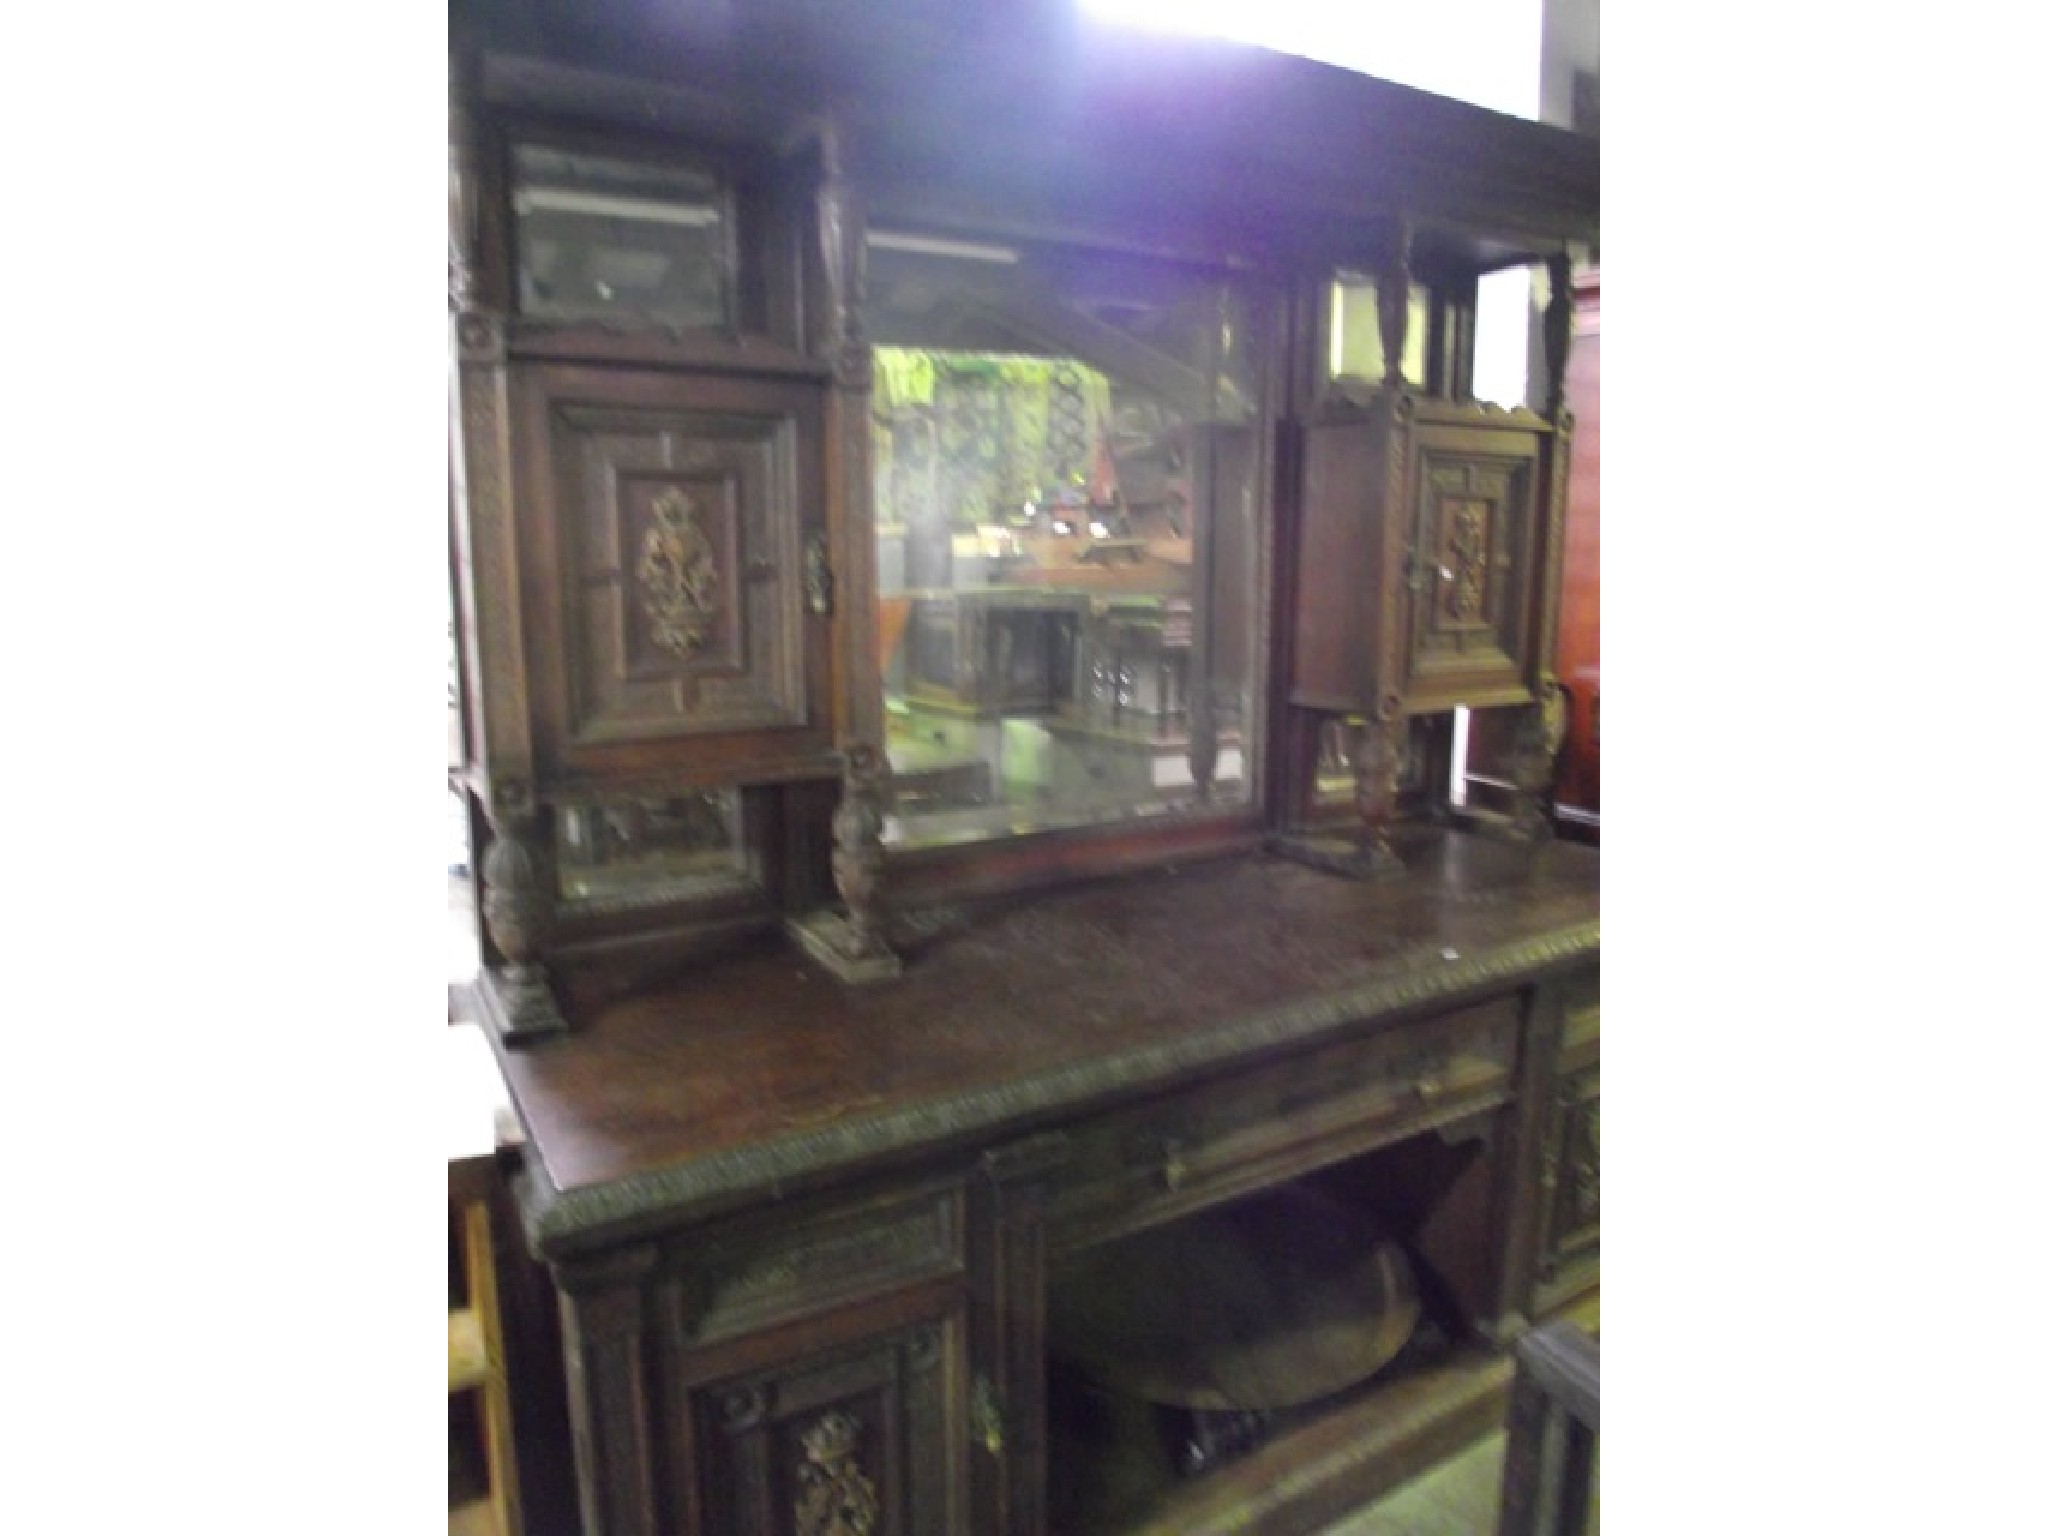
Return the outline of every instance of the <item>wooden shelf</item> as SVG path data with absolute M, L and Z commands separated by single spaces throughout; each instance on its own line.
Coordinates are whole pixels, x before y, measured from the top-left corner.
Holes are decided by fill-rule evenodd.
M 1292 1431 L 1232 1464 L 1173 1489 L 1140 1521 L 1119 1528 L 1115 1536 L 1199 1536 L 1251 1530 L 1315 1528 L 1354 1510 L 1469 1442 L 1501 1426 L 1512 1379 L 1512 1360 L 1477 1346 L 1465 1346 L 1436 1366 L 1421 1370 Z

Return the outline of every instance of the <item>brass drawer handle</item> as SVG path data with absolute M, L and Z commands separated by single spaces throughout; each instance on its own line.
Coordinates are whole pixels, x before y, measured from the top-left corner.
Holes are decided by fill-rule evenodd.
M 1411 1091 L 1415 1098 L 1425 1107 L 1433 1106 L 1442 1099 L 1446 1091 L 1446 1086 L 1440 1077 L 1432 1075 L 1417 1078 L 1411 1086 Z

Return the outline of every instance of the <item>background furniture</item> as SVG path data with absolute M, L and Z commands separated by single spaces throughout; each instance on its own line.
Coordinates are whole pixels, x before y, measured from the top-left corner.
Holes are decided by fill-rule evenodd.
M 451 1485 L 450 1536 L 519 1536 L 523 1529 L 517 1457 L 513 1429 L 513 1390 L 508 1368 L 500 1304 L 493 1207 L 501 1201 L 502 1187 L 497 1158 L 501 1120 L 510 1118 L 510 1108 L 482 1032 L 474 1025 L 450 1025 L 446 1035 L 449 1074 L 448 1195 L 452 1239 L 448 1341 L 448 1389 L 451 1401 L 451 1439 L 470 1439 L 466 1446 L 451 1446 L 451 1474 L 480 1452 L 483 1489 L 459 1500 Z

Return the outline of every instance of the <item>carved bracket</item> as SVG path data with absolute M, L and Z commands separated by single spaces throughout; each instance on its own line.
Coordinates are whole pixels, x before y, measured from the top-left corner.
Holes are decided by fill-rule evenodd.
M 835 882 L 847 910 L 844 918 L 828 913 L 814 915 L 793 925 L 794 935 L 810 954 L 847 981 L 882 980 L 901 973 L 901 962 L 886 939 L 886 909 L 882 887 L 883 849 L 881 837 L 892 795 L 891 769 L 885 754 L 870 743 L 858 742 L 845 749 L 841 797 L 832 819 L 834 842 L 832 865 Z

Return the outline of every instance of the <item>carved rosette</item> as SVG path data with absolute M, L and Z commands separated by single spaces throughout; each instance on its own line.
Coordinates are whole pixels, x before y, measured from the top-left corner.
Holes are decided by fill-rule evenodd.
M 457 319 L 457 336 L 460 362 L 480 366 L 502 365 L 506 358 L 505 330 L 502 321 L 496 316 L 485 311 L 469 308 L 460 312 Z
M 874 1483 L 854 1458 L 862 1425 L 853 1415 L 836 1408 L 818 1418 L 799 1438 L 806 1458 L 797 1470 L 796 1536 L 872 1536 L 880 1520 L 880 1499 Z
M 644 538 L 636 575 L 654 641 L 684 660 L 692 657 L 706 644 L 720 611 L 719 576 L 714 549 L 697 502 L 673 486 L 659 493 L 652 505 L 652 522 Z
M 886 756 L 870 744 L 858 743 L 847 749 L 840 802 L 833 815 L 834 847 L 832 865 L 837 888 L 848 909 L 851 955 L 858 960 L 887 954 L 881 889 L 882 837 L 890 795 L 890 773 Z

